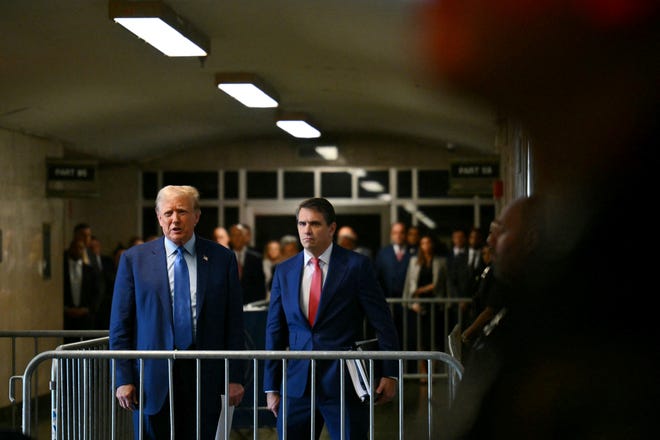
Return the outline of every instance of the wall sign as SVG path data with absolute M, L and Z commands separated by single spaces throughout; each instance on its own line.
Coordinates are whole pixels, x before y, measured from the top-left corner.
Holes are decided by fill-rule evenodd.
M 456 161 L 450 164 L 450 185 L 449 194 L 456 196 L 472 196 L 476 195 L 493 196 L 493 182 L 499 179 L 500 173 L 499 160 L 487 158 L 482 160 L 474 160 Z
M 46 192 L 48 197 L 94 197 L 98 196 L 98 186 L 97 177 L 98 165 L 96 161 L 53 159 L 49 158 L 46 162 L 46 171 L 47 183 Z

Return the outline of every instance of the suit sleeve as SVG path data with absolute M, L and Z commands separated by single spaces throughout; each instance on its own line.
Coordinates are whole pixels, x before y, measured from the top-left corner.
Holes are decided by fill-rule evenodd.
M 129 261 L 125 254 L 122 254 L 117 272 L 113 295 L 109 334 L 109 344 L 111 350 L 135 350 L 135 287 L 132 269 Z M 116 386 L 136 383 L 133 374 L 132 361 L 129 359 L 117 359 L 116 363 L 117 367 Z
M 265 347 L 266 350 L 284 350 L 288 345 L 288 328 L 282 303 L 282 284 L 277 269 L 273 276 L 273 280 L 266 326 Z M 277 360 L 266 360 L 264 374 L 264 392 L 273 391 L 279 391 L 282 378 L 282 368 L 281 361 Z
M 245 339 L 243 315 L 243 300 L 241 287 L 238 275 L 237 263 L 235 258 L 229 258 L 229 286 L 227 312 L 225 319 L 226 346 L 228 350 L 245 350 Z M 241 360 L 230 360 L 229 378 L 230 382 L 243 384 L 244 380 L 244 375 L 245 361 Z
M 440 297 L 447 297 L 447 281 L 448 281 L 446 260 L 442 258 L 435 256 L 433 262 L 433 277 L 434 289 L 433 294 Z
M 366 258 L 362 258 L 360 264 L 360 278 L 359 297 L 366 316 L 370 324 L 374 330 L 378 339 L 379 349 L 382 351 L 399 351 L 398 334 L 391 313 L 382 290 L 379 285 L 372 269 L 370 261 Z M 398 376 L 398 367 L 396 361 L 383 361 L 383 376 Z

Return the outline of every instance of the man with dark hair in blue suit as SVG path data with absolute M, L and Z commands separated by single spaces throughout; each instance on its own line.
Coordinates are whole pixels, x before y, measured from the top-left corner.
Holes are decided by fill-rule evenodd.
M 249 247 L 249 230 L 244 224 L 238 223 L 231 226 L 229 230 L 230 240 L 230 247 L 236 255 L 239 271 L 239 277 L 243 294 L 243 300 L 244 304 L 265 300 L 266 298 L 266 291 L 265 274 L 263 268 L 263 257 L 260 253 Z
M 377 278 L 384 292 L 386 298 L 394 298 L 401 299 L 404 288 L 404 284 L 409 263 L 411 258 L 416 251 L 408 246 L 406 240 L 407 230 L 406 225 L 402 222 L 396 222 L 391 225 L 390 234 L 390 244 L 381 248 L 377 253 L 374 265 Z M 402 324 L 403 322 L 403 312 L 408 310 L 407 304 L 396 303 L 392 305 L 394 313 L 394 319 L 400 338 L 402 338 L 403 332 Z M 414 345 L 404 344 L 402 339 L 400 339 L 400 344 L 404 349 L 408 346 L 414 347 Z
M 370 260 L 365 256 L 333 244 L 333 236 L 337 227 L 334 208 L 325 198 L 313 198 L 301 202 L 296 213 L 299 237 L 304 250 L 293 257 L 278 264 L 273 280 L 266 332 L 266 350 L 348 350 L 357 340 L 362 339 L 363 322 L 366 317 L 377 337 L 380 351 L 398 350 L 398 337 L 385 297 L 376 279 Z M 287 435 L 291 438 L 309 438 L 311 429 L 311 405 L 310 360 L 290 360 L 287 364 Z M 337 439 L 341 437 L 340 414 L 340 361 L 319 361 L 317 365 L 315 435 L 318 439 L 325 423 L 331 438 Z M 360 401 L 352 388 L 345 392 L 345 438 L 365 438 L 368 432 L 369 406 Z M 283 426 L 280 390 L 283 374 L 281 361 L 266 361 L 264 376 L 264 389 L 267 394 L 267 407 L 278 417 L 277 424 L 278 434 L 282 438 Z M 378 404 L 390 401 L 396 393 L 397 361 L 387 361 L 382 364 L 382 376 L 374 381 Z M 350 378 L 345 381 L 350 389 Z M 314 291 L 321 293 L 318 299 Z
M 217 243 L 199 237 L 193 232 L 201 214 L 198 191 L 192 186 L 166 186 L 159 191 L 156 201 L 156 212 L 164 237 L 126 250 L 121 256 L 115 284 L 110 325 L 110 349 L 115 350 L 240 350 L 245 348 L 241 288 L 239 283 L 236 259 L 231 251 Z M 200 436 L 196 437 L 196 360 L 175 360 L 173 370 L 173 390 L 169 390 L 168 361 L 163 359 L 148 359 L 144 361 L 143 384 L 143 438 L 170 438 L 170 400 L 167 392 L 172 393 L 175 438 L 188 439 L 193 438 L 214 439 L 221 408 L 221 395 L 224 389 L 224 360 L 205 360 L 201 361 Z M 135 360 L 117 360 L 117 383 L 116 396 L 121 407 L 133 410 L 138 408 L 139 370 Z M 239 405 L 244 393 L 242 383 L 243 371 L 237 360 L 229 363 L 228 405 Z M 136 409 L 134 416 L 136 439 L 139 432 L 139 413 Z

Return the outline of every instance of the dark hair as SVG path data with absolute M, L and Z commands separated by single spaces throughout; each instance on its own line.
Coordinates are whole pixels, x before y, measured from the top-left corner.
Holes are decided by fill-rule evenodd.
M 336 222 L 336 216 L 335 211 L 333 206 L 327 199 L 323 198 L 310 198 L 301 202 L 296 211 L 296 220 L 298 217 L 300 210 L 304 208 L 313 210 L 321 213 L 323 216 L 327 224 L 329 225 Z
M 91 229 L 91 226 L 87 223 L 81 222 L 83 223 L 79 223 L 74 226 L 74 234 L 75 234 L 80 231 L 86 229 Z

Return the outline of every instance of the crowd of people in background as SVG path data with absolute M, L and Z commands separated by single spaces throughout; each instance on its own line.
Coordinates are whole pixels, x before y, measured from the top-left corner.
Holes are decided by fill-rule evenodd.
M 395 222 L 391 227 L 389 244 L 374 250 L 362 245 L 355 229 L 349 225 L 343 225 L 337 229 L 335 240 L 338 245 L 367 256 L 373 262 L 373 267 L 386 298 L 403 299 L 403 303 L 394 303 L 392 309 L 400 339 L 400 345 L 409 349 L 443 349 L 443 340 L 437 339 L 439 346 L 430 347 L 429 304 L 410 302 L 412 297 L 446 297 L 479 298 L 480 281 L 487 272 L 489 247 L 478 227 L 467 229 L 455 228 L 447 241 L 415 225 Z M 74 235 L 66 254 L 64 269 L 64 329 L 108 329 L 114 279 L 121 254 L 127 249 L 157 238 L 133 236 L 124 244 L 118 242 L 111 256 L 103 254 L 101 243 L 88 223 L 80 223 L 74 227 Z M 226 227 L 219 226 L 214 229 L 212 240 L 234 251 L 238 264 L 244 304 L 266 305 L 269 299 L 273 275 L 279 263 L 298 254 L 302 250 L 298 237 L 289 234 L 267 240 L 262 250 L 252 247 L 252 231 L 249 225 L 238 223 Z M 461 303 L 461 310 L 466 320 L 465 328 L 474 321 L 483 309 L 483 300 Z M 408 341 L 403 341 L 403 313 L 409 313 Z M 414 329 L 416 314 L 420 314 L 422 334 L 418 335 Z M 441 313 L 437 313 L 436 329 L 442 326 Z M 442 306 L 435 306 L 437 312 L 442 312 Z
M 480 227 L 453 228 L 446 240 L 420 226 L 396 222 L 391 225 L 389 243 L 373 251 L 360 243 L 355 228 L 349 225 L 338 227 L 334 239 L 338 246 L 367 256 L 386 299 L 390 299 L 390 306 L 399 339 L 399 346 L 406 350 L 445 350 L 445 328 L 452 328 L 460 321 L 466 359 L 475 340 L 502 307 L 504 301 L 497 295 L 490 258 L 495 241 L 493 228 L 498 228 L 495 220 L 486 241 Z M 118 243 L 112 256 L 101 253 L 101 243 L 88 223 L 80 223 L 74 227 L 74 236 L 67 251 L 64 266 L 64 328 L 68 330 L 108 329 L 115 277 L 120 257 L 125 250 L 157 238 L 132 236 L 125 245 Z M 244 306 L 268 306 L 274 274 L 279 264 L 303 251 L 298 237 L 289 234 L 267 240 L 262 250 L 252 247 L 252 230 L 248 224 L 236 223 L 226 228 L 219 226 L 214 229 L 212 239 L 223 246 L 232 250 L 236 258 Z M 453 308 L 446 316 L 443 308 L 450 306 L 421 298 L 466 298 L 459 306 L 461 312 Z M 409 364 L 409 370 L 418 370 L 421 385 L 427 384 L 427 364 L 420 361 L 417 365 Z M 445 315 L 450 321 L 445 323 Z
M 63 287 L 64 317 L 63 326 L 65 330 L 103 330 L 108 329 L 115 278 L 120 256 L 126 249 L 156 238 L 156 236 L 151 236 L 144 239 L 138 236 L 131 236 L 126 244 L 118 243 L 110 256 L 102 252 L 102 244 L 100 239 L 92 233 L 92 228 L 90 224 L 82 222 L 75 225 L 73 231 L 73 237 L 64 253 L 63 264 Z

